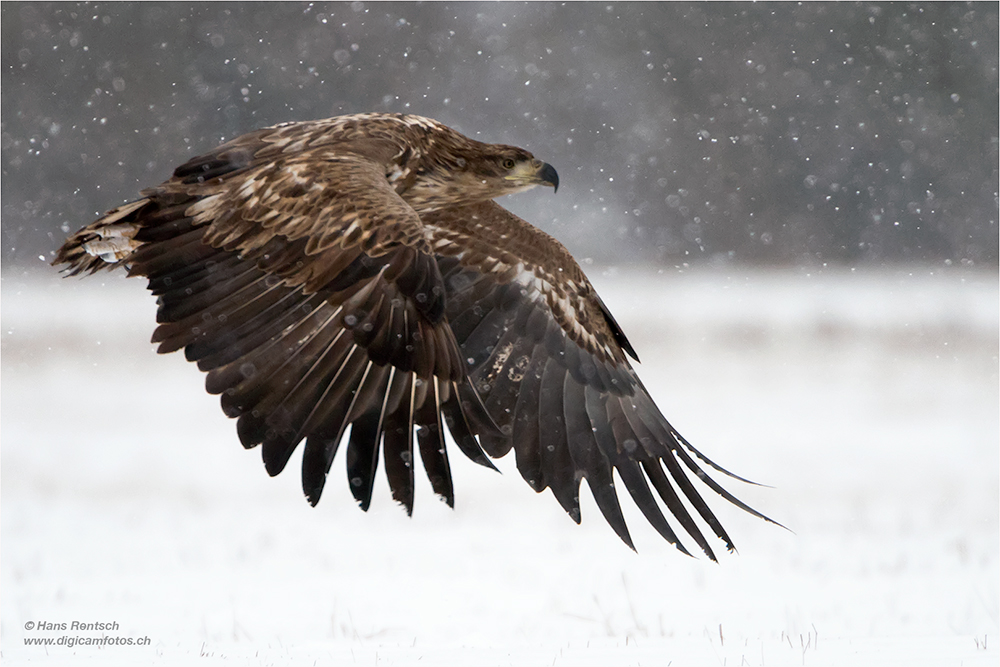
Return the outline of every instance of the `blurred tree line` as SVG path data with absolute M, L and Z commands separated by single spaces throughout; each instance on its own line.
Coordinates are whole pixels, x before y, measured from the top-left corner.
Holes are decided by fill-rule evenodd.
M 264 125 L 363 111 L 399 111 L 431 116 L 481 140 L 519 144 L 559 168 L 563 186 L 554 198 L 550 190 L 510 197 L 503 204 L 564 241 L 577 255 L 602 262 L 700 262 L 861 263 L 908 261 L 997 265 L 998 249 L 998 5 L 994 3 L 613 4 L 353 3 L 4 3 L 2 11 L 2 234 L 4 262 L 22 264 L 48 258 L 66 234 L 170 175 L 173 166 L 225 139 Z

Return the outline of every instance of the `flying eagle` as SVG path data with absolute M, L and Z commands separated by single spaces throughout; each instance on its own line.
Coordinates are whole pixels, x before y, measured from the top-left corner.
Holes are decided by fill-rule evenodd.
M 124 265 L 130 275 L 145 276 L 159 304 L 153 341 L 161 354 L 180 349 L 207 374 L 206 391 L 218 395 L 245 448 L 260 446 L 267 473 L 278 475 L 303 439 L 302 486 L 312 506 L 319 500 L 338 447 L 347 435 L 346 465 L 350 489 L 363 510 L 369 507 L 380 451 L 393 498 L 412 512 L 416 447 L 434 491 L 453 507 L 453 487 L 444 436 L 445 424 L 463 454 L 485 467 L 514 449 L 518 471 L 537 493 L 547 488 L 578 524 L 580 480 L 585 478 L 601 512 L 620 538 L 633 547 L 618 501 L 612 471 L 616 469 L 638 508 L 663 537 L 688 554 L 651 493 L 649 483 L 678 523 L 713 561 L 716 557 L 682 497 L 731 551 L 733 542 L 694 485 L 692 477 L 737 506 L 766 520 L 711 479 L 696 461 L 736 478 L 697 451 L 663 417 L 628 362 L 638 355 L 574 259 L 560 243 L 492 201 L 497 197 L 541 185 L 558 187 L 557 170 L 521 148 L 472 140 L 434 120 L 412 115 L 371 113 L 276 125 L 240 136 L 178 167 L 166 183 L 141 191 L 142 198 L 118 207 L 68 238 L 53 261 L 71 275 Z

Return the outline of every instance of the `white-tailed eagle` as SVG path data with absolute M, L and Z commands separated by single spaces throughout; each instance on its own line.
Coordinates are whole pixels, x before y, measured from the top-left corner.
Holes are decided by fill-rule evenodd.
M 416 448 L 434 491 L 453 506 L 453 488 L 444 435 L 446 425 L 463 454 L 485 466 L 514 449 L 518 471 L 536 492 L 549 488 L 574 521 L 580 522 L 579 489 L 583 478 L 612 529 L 631 547 L 611 472 L 615 468 L 638 507 L 659 534 L 687 553 L 650 491 L 650 484 L 674 518 L 712 560 L 716 557 L 683 498 L 730 550 L 734 544 L 693 483 L 694 478 L 738 507 L 764 519 L 707 475 L 698 462 L 730 475 L 691 446 L 663 417 L 627 361 L 635 352 L 576 262 L 560 243 L 495 203 L 494 198 L 538 185 L 559 186 L 556 170 L 520 148 L 474 141 L 435 121 L 411 115 L 369 113 L 278 125 L 240 136 L 177 168 L 171 178 L 70 236 L 54 260 L 72 274 L 125 265 L 130 275 L 145 276 L 159 306 L 153 340 L 162 354 L 180 349 L 207 374 L 207 391 L 218 395 L 245 448 L 260 446 L 268 474 L 278 475 L 303 439 L 302 484 L 309 503 L 318 503 L 335 454 L 346 435 L 347 482 L 363 510 L 369 507 L 380 451 L 393 498 L 412 512 Z

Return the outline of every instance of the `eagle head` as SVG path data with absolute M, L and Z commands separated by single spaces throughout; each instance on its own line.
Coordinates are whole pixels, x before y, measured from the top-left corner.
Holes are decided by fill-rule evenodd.
M 486 149 L 478 151 L 467 160 L 466 169 L 467 174 L 462 180 L 479 182 L 497 194 L 490 197 L 526 190 L 537 185 L 548 185 L 557 190 L 559 181 L 557 172 L 551 165 L 535 158 L 531 153 L 523 149 L 504 145 L 485 145 Z
M 556 170 L 549 164 L 537 159 L 529 152 L 520 148 L 499 144 L 486 144 L 463 137 L 448 147 L 438 143 L 424 155 L 425 163 L 417 172 L 413 183 L 401 195 L 417 211 L 430 211 L 457 205 L 470 204 L 529 189 L 539 184 L 558 189 L 559 179 Z

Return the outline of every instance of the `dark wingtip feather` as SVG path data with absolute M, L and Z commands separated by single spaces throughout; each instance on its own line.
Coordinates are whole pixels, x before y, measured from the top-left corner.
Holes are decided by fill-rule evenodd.
M 298 443 L 298 439 L 291 437 L 286 433 L 280 433 L 272 428 L 268 428 L 264 435 L 262 446 L 262 457 L 267 473 L 272 477 L 278 475 L 283 471 Z
M 749 506 L 737 498 L 705 473 L 689 455 L 684 451 L 679 448 L 676 452 L 683 462 L 697 475 L 699 479 L 715 492 L 734 505 L 756 517 L 783 528 L 790 530 L 782 524 L 772 519 Z
M 441 412 L 448 427 L 459 449 L 472 461 L 483 466 L 499 472 L 499 471 L 483 450 L 475 436 L 464 406 L 465 402 L 459 397 L 460 387 L 465 386 L 453 383 L 449 398 L 441 406 Z
M 450 507 L 454 508 L 454 490 L 440 416 L 441 407 L 439 381 L 434 377 L 433 382 L 434 400 L 426 399 L 417 416 L 418 425 L 417 438 L 418 447 L 425 471 L 435 493 L 443 499 Z
M 672 435 L 699 459 L 714 469 L 732 478 L 748 484 L 765 488 L 774 488 L 767 485 L 755 482 L 735 474 L 724 468 L 710 459 L 692 445 L 680 434 L 675 431 L 671 431 Z
M 649 461 L 643 460 L 641 464 L 647 476 L 660 497 L 673 515 L 680 523 L 687 533 L 691 536 L 706 555 L 713 561 L 717 560 L 711 547 L 696 523 L 673 489 L 659 464 L 658 460 Z M 732 548 L 731 541 L 725 536 L 727 547 Z M 697 507 L 700 513 L 705 516 L 701 507 Z M 717 522 L 711 526 L 715 529 Z M 721 529 L 721 525 L 717 528 Z
M 413 423 L 412 405 L 415 390 L 411 373 L 409 381 L 410 386 L 398 410 L 386 417 L 382 449 L 384 468 L 393 499 L 404 506 L 408 516 L 412 516 L 414 496 Z
M 314 506 L 318 503 L 324 489 L 329 469 L 329 464 L 334 458 L 342 436 L 342 430 L 334 439 L 313 435 L 307 438 L 302 460 L 302 488 L 310 504 Z
M 689 556 L 693 556 L 670 527 L 655 500 L 639 468 L 639 464 L 629 459 L 621 458 L 614 464 L 634 501 L 648 521 L 661 536 L 676 547 L 681 552 Z
M 611 476 L 606 470 L 595 466 L 587 480 L 588 485 L 599 509 L 607 522 L 623 542 L 632 550 L 636 551 L 633 541 L 628 530 Z
M 370 508 L 375 475 L 378 465 L 379 445 L 381 434 L 379 430 L 381 415 L 377 412 L 371 412 L 358 419 L 353 423 L 347 450 L 347 471 L 349 487 L 360 508 L 365 512 Z

